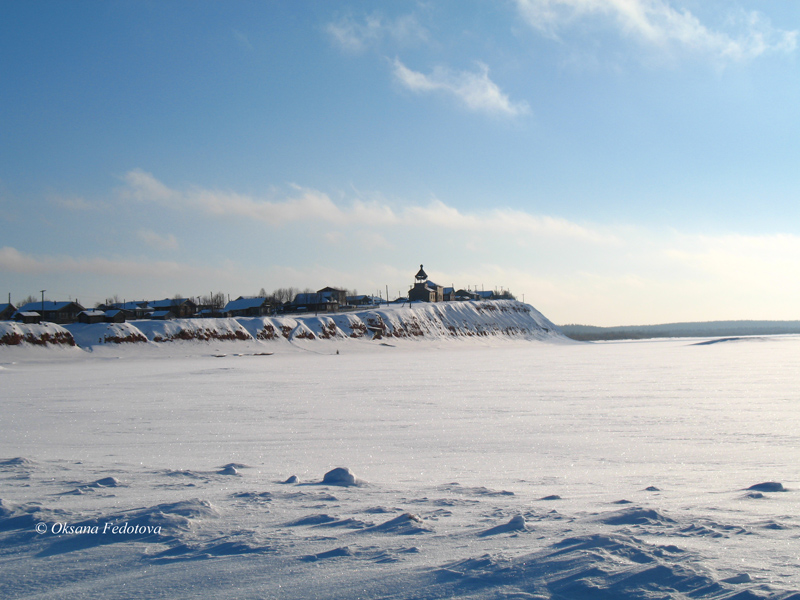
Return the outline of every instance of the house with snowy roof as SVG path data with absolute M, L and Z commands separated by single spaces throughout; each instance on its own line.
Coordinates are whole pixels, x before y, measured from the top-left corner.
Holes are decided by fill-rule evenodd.
M 317 291 L 317 293 L 322 294 L 327 294 L 336 301 L 339 307 L 343 306 L 347 304 L 347 297 L 346 290 L 330 287 L 326 287 Z
M 77 319 L 79 323 L 89 324 L 98 323 L 104 322 L 106 318 L 106 312 L 99 310 L 84 310 L 79 313 Z
M 156 313 L 162 314 L 165 311 L 171 312 L 174 317 L 179 318 L 188 318 L 193 316 L 197 311 L 197 304 L 190 299 L 184 298 L 174 298 L 152 301 L 148 301 L 148 306 Z M 154 315 L 150 318 L 157 318 Z
M 38 312 L 34 311 L 16 311 L 12 317 L 14 321 L 25 324 L 37 324 L 41 322 L 41 316 Z
M 479 296 L 474 292 L 465 289 L 461 289 L 455 292 L 455 301 L 463 301 L 478 300 Z
M 5 304 L 0 304 L 0 320 L 11 320 L 13 314 L 18 311 L 15 306 L 9 302 Z
M 102 304 L 98 306 L 98 310 L 103 310 L 107 312 L 115 310 L 122 311 L 125 320 L 136 319 L 142 319 L 147 318 L 148 314 L 152 312 L 153 308 L 150 308 L 147 301 L 142 300 L 140 301 L 134 301 L 114 302 Z M 115 322 L 125 322 L 124 321 L 113 321 Z
M 379 305 L 382 301 L 382 299 L 378 297 L 367 295 L 356 295 L 352 296 L 346 296 L 347 305 L 360 307 L 367 306 L 374 306 Z
M 19 313 L 34 312 L 39 313 L 42 321 L 47 321 L 59 324 L 64 324 L 76 322 L 79 313 L 86 309 L 76 301 L 46 301 L 36 301 L 28 303 L 18 309 Z
M 155 320 L 171 320 L 175 318 L 175 314 L 168 310 L 159 310 L 152 312 L 149 316 L 149 318 Z
M 120 309 L 111 309 L 104 311 L 105 318 L 105 322 L 114 323 L 123 323 L 132 318 L 132 314 L 127 311 Z
M 332 292 L 328 291 L 327 292 L 305 293 L 301 293 L 297 294 L 291 303 L 287 303 L 284 307 L 287 312 L 337 312 L 339 305 L 337 295 Z
M 252 317 L 270 315 L 273 311 L 272 301 L 265 297 L 241 297 L 227 303 L 223 309 L 226 316 L 231 317 Z

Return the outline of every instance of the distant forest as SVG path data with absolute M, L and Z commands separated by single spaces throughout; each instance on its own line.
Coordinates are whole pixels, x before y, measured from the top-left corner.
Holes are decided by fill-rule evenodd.
M 559 326 L 564 334 L 573 339 L 583 341 L 646 339 L 653 338 L 741 336 L 756 335 L 800 334 L 800 321 L 751 321 L 718 321 L 663 324 L 659 325 L 602 327 L 572 324 Z

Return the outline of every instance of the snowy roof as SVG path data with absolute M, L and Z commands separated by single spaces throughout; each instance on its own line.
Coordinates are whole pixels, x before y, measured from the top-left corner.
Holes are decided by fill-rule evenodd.
M 478 297 L 486 299 L 490 299 L 493 295 L 493 291 L 477 291 L 473 293 L 478 296 Z
M 268 299 L 264 297 L 241 297 L 237 299 L 229 302 L 224 306 L 224 311 L 230 311 L 245 310 L 251 308 L 259 308 L 268 302 Z
M 148 306 L 148 301 L 127 301 L 123 302 L 108 303 L 108 306 L 112 306 L 116 309 L 134 311 L 142 309 L 146 309 Z
M 20 312 L 33 311 L 59 311 L 64 309 L 73 304 L 80 307 L 80 305 L 72 301 L 50 301 L 46 300 L 43 304 L 41 301 L 30 302 L 18 308 Z
M 155 309 L 164 309 L 173 307 L 178 306 L 187 302 L 191 302 L 191 300 L 184 298 L 175 298 L 171 299 L 166 299 L 148 302 L 149 306 Z
M 171 311 L 167 310 L 162 310 L 158 311 L 154 311 L 149 315 L 154 318 L 168 316 L 166 315 L 172 314 Z
M 102 311 L 98 310 L 84 310 L 79 314 L 83 314 L 87 316 L 101 317 L 105 317 L 106 313 Z
M 13 309 L 14 308 L 13 304 L 5 303 L 1 304 L 0 305 L 0 312 L 7 310 L 9 307 Z
M 109 317 L 113 317 L 122 312 L 122 310 L 120 309 L 111 309 L 105 311 L 105 315 Z
M 38 317 L 42 316 L 38 313 L 40 312 L 32 311 L 19 311 L 15 313 L 15 316 L 20 315 L 18 316 L 29 317 Z

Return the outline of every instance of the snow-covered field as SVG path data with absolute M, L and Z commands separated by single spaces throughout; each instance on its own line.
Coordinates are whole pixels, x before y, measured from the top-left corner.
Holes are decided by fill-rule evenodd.
M 285 342 L 229 341 L 99 345 L 90 352 L 76 348 L 0 347 L 0 598 L 615 598 L 800 598 L 800 337 L 748 338 L 701 345 L 694 340 L 591 344 L 486 338 L 473 340 L 341 339 Z

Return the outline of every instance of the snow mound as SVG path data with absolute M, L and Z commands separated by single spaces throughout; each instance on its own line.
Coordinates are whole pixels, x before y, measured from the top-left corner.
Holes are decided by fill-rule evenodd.
M 147 343 L 147 338 L 133 323 L 97 323 L 91 324 L 77 323 L 69 324 L 64 326 L 72 335 L 78 345 L 82 348 L 86 348 L 102 344 Z
M 598 517 L 597 520 L 608 525 L 654 525 L 670 523 L 674 523 L 675 521 L 661 514 L 657 511 L 652 509 L 646 509 L 639 507 L 632 507 L 603 514 Z
M 233 341 L 237 340 L 244 341 L 253 340 L 252 336 L 235 319 L 229 318 L 221 319 L 177 319 L 164 321 L 156 320 L 135 321 L 136 328 L 149 340 L 154 342 L 185 341 Z
M 5 467 L 10 467 L 14 468 L 19 467 L 25 467 L 29 468 L 34 467 L 37 463 L 30 459 L 23 457 L 15 457 L 8 459 L 0 459 L 0 468 Z
M 761 598 L 765 596 L 740 590 L 729 585 L 747 582 L 745 576 L 738 576 L 727 581 L 718 581 L 711 572 L 686 560 L 686 554 L 677 548 L 655 546 L 630 536 L 595 534 L 565 539 L 537 552 L 520 556 L 510 560 L 487 554 L 444 564 L 434 572 L 434 580 L 426 592 L 432 597 L 451 597 L 472 598 L 499 597 L 492 593 L 500 580 L 503 586 L 503 597 L 536 598 L 582 598 L 626 600 L 649 598 Z
M 762 482 L 762 483 L 751 485 L 747 490 L 758 492 L 784 492 L 789 491 L 779 482 Z
M 525 519 L 523 515 L 515 515 L 506 523 L 493 527 L 478 534 L 480 537 L 484 537 L 506 533 L 517 533 L 523 531 L 528 531 L 528 527 Z
M 366 483 L 356 477 L 349 468 L 343 467 L 339 467 L 333 469 L 325 474 L 322 481 L 322 484 L 341 486 L 357 486 L 362 485 Z
M 88 486 L 95 487 L 116 487 L 120 485 L 120 481 L 114 477 L 104 477 L 93 482 Z
M 410 535 L 433 531 L 425 525 L 423 519 L 415 514 L 409 513 L 405 513 L 381 524 L 359 530 L 363 533 L 369 533 L 373 532 L 382 533 L 389 533 L 403 535 Z
M 71 333 L 63 327 L 54 323 L 31 324 L 22 324 L 9 321 L 0 321 L 0 346 L 16 346 L 23 345 L 46 346 L 75 346 L 76 343 Z

